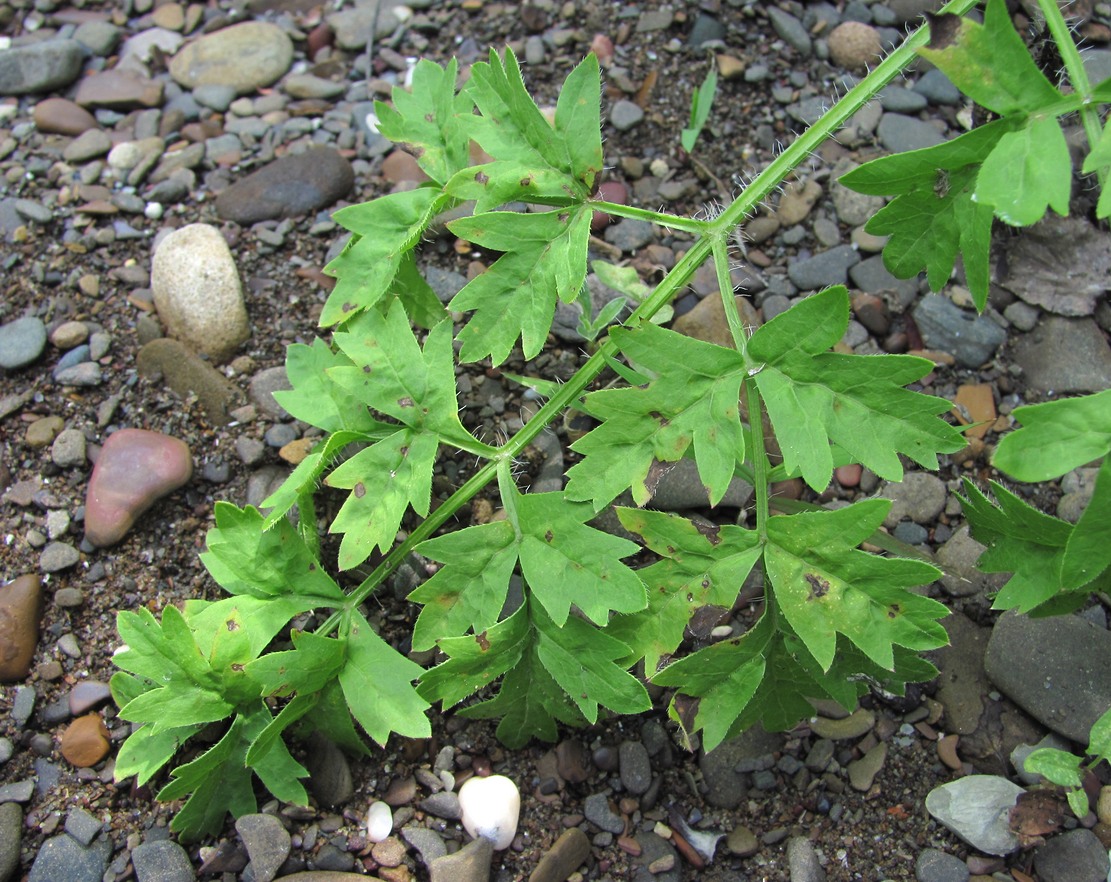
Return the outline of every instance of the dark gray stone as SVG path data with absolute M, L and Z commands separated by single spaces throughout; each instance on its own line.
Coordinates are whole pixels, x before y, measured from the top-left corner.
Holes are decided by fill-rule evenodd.
M 1006 339 L 1006 331 L 986 316 L 962 309 L 943 296 L 930 293 L 922 299 L 914 311 L 914 317 L 927 348 L 949 353 L 964 367 L 976 368 L 989 361 Z
M 315 733 L 310 737 L 306 760 L 306 766 L 310 774 L 309 787 L 319 804 L 327 808 L 334 808 L 343 804 L 351 798 L 354 792 L 353 780 L 349 764 L 342 751 L 330 740 L 319 733 Z
M 298 154 L 292 154 L 279 158 L 221 192 L 215 203 L 217 214 L 224 219 L 247 225 L 270 219 L 302 216 L 330 206 L 351 192 L 354 182 L 354 173 L 350 163 L 335 149 L 327 146 L 317 146 Z
M 913 90 L 926 98 L 929 103 L 937 105 L 954 105 L 960 103 L 963 97 L 960 91 L 941 70 L 935 68 L 926 72 L 913 86 Z
M 1035 851 L 1034 864 L 1040 882 L 1105 882 L 1109 871 L 1109 860 L 1107 851 L 1092 831 L 1080 828 L 1053 837 Z
M 422 826 L 406 826 L 400 831 L 403 839 L 420 854 L 421 858 L 426 865 L 431 865 L 433 861 L 447 854 L 446 846 L 442 837 L 434 831 Z
M 706 799 L 714 808 L 736 808 L 746 796 L 745 774 L 736 770 L 748 761 L 773 753 L 782 745 L 782 735 L 767 733 L 761 726 L 755 726 L 740 735 L 724 742 L 708 753 L 703 752 L 698 762 L 708 789 Z
M 619 752 L 620 776 L 623 786 L 631 793 L 638 796 L 646 792 L 651 785 L 652 774 L 649 756 L 646 747 L 639 741 L 625 741 L 620 745 Z
M 701 12 L 695 20 L 688 38 L 689 45 L 697 49 L 707 43 L 716 43 L 724 40 L 726 35 L 725 28 L 718 18 Z
M 881 105 L 885 111 L 905 114 L 918 112 L 926 107 L 928 102 L 926 96 L 917 91 L 899 86 L 890 85 L 880 92 L 879 98 Z
M 89 846 L 102 827 L 101 821 L 80 807 L 73 807 L 67 813 L 65 823 L 65 831 L 85 847 Z
M 18 95 L 50 91 L 63 88 L 73 82 L 81 72 L 85 55 L 83 47 L 75 40 L 50 40 L 7 49 L 0 51 L 0 95 Z
M 849 270 L 860 261 L 860 255 L 851 245 L 841 245 L 803 260 L 791 260 L 788 265 L 788 278 L 801 290 L 814 290 L 834 285 L 847 283 Z
M 985 656 L 985 671 L 996 687 L 1037 720 L 1063 736 L 1081 744 L 1088 744 L 1090 728 L 1111 704 L 1111 633 L 1077 616 L 1062 616 L 1033 619 L 1009 611 L 996 622 Z
M 22 827 L 22 811 L 19 805 L 13 802 L 0 803 L 0 882 L 9 882 L 18 867 L 19 862 Z
M 765 8 L 768 16 L 777 35 L 803 56 L 809 56 L 812 50 L 812 40 L 805 27 L 799 19 L 774 5 L 767 5 Z
M 653 241 L 656 236 L 652 224 L 648 222 L 634 219 L 624 219 L 607 227 L 604 236 L 606 241 L 627 253 L 635 252 Z
M 1018 339 L 1014 348 L 1015 360 L 1023 369 L 1028 387 L 1042 392 L 1065 393 L 1097 392 L 1111 387 L 1111 349 L 1095 321 L 1090 318 L 1066 318 L 1058 316 L 1045 316 L 1034 330 Z
M 135 871 L 137 882 L 193 882 L 196 876 L 186 851 L 174 841 L 168 839 L 144 842 L 131 852 L 131 858 Z
M 942 143 L 945 139 L 934 125 L 914 117 L 888 112 L 881 118 L 877 131 L 879 139 L 885 148 L 893 153 L 900 153 L 933 146 Z
M 585 817 L 599 828 L 615 835 L 624 833 L 625 821 L 610 808 L 609 799 L 605 793 L 590 794 L 585 800 L 583 810 Z
M 44 323 L 36 317 L 23 317 L 0 326 L 0 368 L 11 370 L 19 369 L 32 363 L 39 358 L 45 347 L 47 336 Z
M 493 843 L 482 836 L 466 845 L 456 853 L 436 858 L 430 866 L 431 882 L 489 882 L 493 853 Z
M 826 876 L 813 845 L 807 838 L 800 836 L 794 836 L 787 843 L 787 855 L 791 882 L 825 882 Z
M 291 845 L 291 836 L 277 817 L 262 812 L 240 816 L 235 825 L 250 858 L 250 862 L 244 872 L 243 877 L 254 882 L 271 882 L 290 853 Z
M 28 882 L 96 882 L 101 882 L 112 853 L 112 845 L 105 837 L 99 837 L 87 849 L 69 835 L 63 833 L 50 838 L 42 844 L 31 867 Z
M 680 882 L 682 875 L 682 862 L 671 844 L 653 832 L 640 832 L 635 838 L 641 849 L 641 854 L 633 860 L 634 868 L 633 882 Z M 668 856 L 672 857 L 674 862 L 672 868 L 655 874 L 650 873 L 648 868 L 652 863 Z
M 609 120 L 612 126 L 619 131 L 628 131 L 640 123 L 644 118 L 644 111 L 639 105 L 626 99 L 621 99 L 614 103 L 609 114 Z
M 422 800 L 420 804 L 421 809 L 440 818 L 451 820 L 459 820 L 462 816 L 458 794 L 453 791 L 441 791 Z
M 897 311 L 904 309 L 912 303 L 918 294 L 918 282 L 916 278 L 900 280 L 890 273 L 884 265 L 882 255 L 875 255 L 861 261 L 850 268 L 849 274 L 854 286 L 865 292 L 873 294 L 887 296 L 889 302 Z

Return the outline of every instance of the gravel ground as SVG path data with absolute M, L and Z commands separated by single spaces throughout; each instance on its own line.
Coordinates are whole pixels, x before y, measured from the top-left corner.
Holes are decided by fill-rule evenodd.
M 604 57 L 607 178 L 631 204 L 695 215 L 713 211 L 842 89 L 855 65 L 902 30 L 929 3 L 706 3 L 667 5 L 422 0 L 375 20 L 366 7 L 337 9 L 297 0 L 264 0 L 254 4 L 0 3 L 0 85 L 10 73 L 4 54 L 77 37 L 81 47 L 72 76 L 64 79 L 68 55 L 51 56 L 43 75 L 65 81 L 0 99 L 0 327 L 34 350 L 39 325 L 47 334 L 26 364 L 7 365 L 14 348 L 0 350 L 0 580 L 41 575 L 47 589 L 39 638 L 26 673 L 0 688 L 0 879 L 189 879 L 195 871 L 249 879 L 307 869 L 370 872 L 385 880 L 427 879 L 428 841 L 410 831 L 426 827 L 453 850 L 467 840 L 433 770 L 457 778 L 491 769 L 511 777 L 523 792 L 519 834 L 509 850 L 496 853 L 490 877 L 505 881 L 528 878 L 564 829 L 585 833 L 587 859 L 566 866 L 558 879 L 920 880 L 966 879 L 969 873 L 1010 879 L 1082 879 L 1030 846 L 1004 858 L 984 856 L 930 818 L 923 803 L 932 788 L 972 771 L 1012 775 L 1010 749 L 1047 731 L 1002 694 L 983 669 L 984 648 L 995 619 L 987 593 L 999 584 L 969 571 L 978 551 L 963 530 L 955 493 L 961 477 L 990 478 L 989 450 L 1017 404 L 1111 387 L 1108 235 L 1087 222 L 1092 195 L 1078 186 L 1072 221 L 1043 224 L 1038 244 L 1023 236 L 1000 237 L 1005 257 L 987 314 L 973 323 L 958 283 L 936 298 L 882 270 L 876 243 L 859 228 L 875 205 L 836 186 L 836 175 L 878 153 L 933 143 L 959 129 L 963 105 L 943 77 L 917 70 L 851 121 L 836 143 L 827 144 L 748 225 L 746 255 L 734 275 L 765 321 L 807 291 L 846 281 L 853 290 L 855 316 L 844 344 L 859 353 L 924 349 L 935 353 L 929 391 L 956 401 L 963 417 L 986 425 L 939 473 L 884 488 L 873 474 L 845 471 L 822 499 L 853 499 L 881 492 L 897 500 L 889 527 L 900 540 L 938 558 L 948 576 L 930 591 L 955 611 L 947 622 L 954 646 L 938 657 L 944 677 L 903 704 L 873 698 L 847 719 L 833 708 L 786 735 L 751 733 L 710 756 L 682 749 L 661 703 L 644 717 L 602 722 L 555 745 L 507 751 L 495 742 L 492 725 L 445 716 L 427 742 L 393 740 L 369 758 L 347 761 L 317 747 L 300 749 L 323 766 L 313 777 L 314 808 L 305 810 L 265 803 L 293 836 L 286 842 L 265 817 L 190 848 L 183 866 L 165 841 L 174 806 L 156 803 L 148 789 L 113 783 L 112 758 L 128 729 L 102 692 L 117 642 L 114 614 L 145 605 L 152 610 L 220 594 L 198 560 L 216 501 L 260 502 L 306 427 L 275 411 L 266 390 L 278 384 L 287 344 L 311 340 L 329 285 L 322 273 L 341 230 L 329 218 L 335 208 L 415 184 L 415 163 L 364 127 L 370 99 L 385 96 L 415 57 L 468 62 L 507 42 L 525 59 L 526 80 L 541 104 L 555 102 L 559 82 L 590 47 Z M 160 341 L 169 322 L 154 308 L 153 245 L 171 231 L 200 222 L 220 231 L 243 285 L 247 322 L 230 358 L 183 357 Z M 97 548 L 85 540 L 86 486 L 108 436 L 122 428 L 147 428 L 187 443 L 195 464 L 193 479 L 144 514 L 119 545 Z M 265 22 L 267 56 L 242 56 L 236 70 L 254 72 L 239 96 L 226 85 L 179 85 L 171 59 L 230 22 Z M 467 426 L 493 439 L 517 427 L 531 403 L 521 389 L 481 364 L 459 377 Z M 598 256 L 626 259 L 654 283 L 688 245 L 687 239 L 626 221 L 609 226 L 594 244 Z M 436 292 L 449 296 L 489 259 L 444 235 L 428 242 L 423 259 Z M 678 145 L 691 94 L 712 61 L 723 79 L 706 131 L 690 157 Z M 102 718 L 112 744 L 107 759 L 77 768 L 62 754 L 62 737 L 77 716 Z M 340 172 L 310 167 L 239 190 L 248 174 L 322 144 Z M 1079 5 L 1091 64 L 1111 75 L 1107 8 Z M 566 378 L 582 359 L 583 347 L 569 332 L 527 371 Z M 1064 515 L 1082 505 L 1089 475 L 1024 492 Z M 368 842 L 363 818 L 372 800 L 393 805 L 396 839 Z M 559 479 L 568 432 L 528 464 L 533 485 Z M 401 646 L 412 610 L 392 597 L 379 610 L 383 633 Z M 705 324 L 697 306 L 715 287 L 701 273 L 677 305 L 689 325 Z M 868 23 L 862 59 L 832 36 L 842 22 Z M 466 478 L 471 463 L 444 462 L 434 493 L 441 499 Z M 80 91 L 124 68 L 139 77 L 109 83 L 93 100 Z M 45 99 L 67 98 L 91 108 L 92 123 Z M 712 862 L 678 841 L 717 843 Z M 223 333 L 236 337 L 235 317 L 213 306 Z M 474 881 L 488 876 L 473 866 L 440 871 Z M 1106 847 L 1108 832 L 1094 816 L 1068 836 L 1093 828 Z M 1106 615 L 1098 603 L 1085 613 L 1106 636 Z M 1094 650 L 1066 639 L 1061 649 L 1091 658 Z M 672 508 L 693 507 L 680 481 Z M 739 608 L 726 624 L 744 624 L 751 610 Z M 1070 290 L 1047 284 L 1069 272 Z M 366 35 L 377 24 L 368 70 Z M 476 500 L 479 519 L 497 499 Z

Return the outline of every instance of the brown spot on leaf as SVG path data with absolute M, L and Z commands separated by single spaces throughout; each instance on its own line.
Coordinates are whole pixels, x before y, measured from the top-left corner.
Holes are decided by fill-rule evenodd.
M 693 522 L 697 531 L 707 539 L 711 545 L 715 546 L 720 543 L 720 527 L 716 524 L 704 522 L 697 520 Z
M 898 616 L 901 611 L 901 607 L 898 603 L 894 603 L 889 606 L 888 610 L 887 615 L 889 619 L 894 619 Z
M 355 304 L 349 302 L 345 302 L 342 306 L 342 311 L 346 313 L 346 312 L 350 312 L 355 310 L 356 308 Z
M 566 212 L 561 212 L 558 216 L 559 222 L 564 224 L 568 222 L 570 215 Z
M 240 672 L 244 670 L 244 665 L 240 663 L 232 663 L 230 666 L 233 671 Z
M 366 374 L 370 374 L 372 371 L 372 367 L 369 365 L 364 365 L 362 369 L 365 375 Z
M 409 451 L 409 446 L 402 446 L 399 450 L 401 456 L 406 457 Z
M 430 123 L 435 123 L 435 116 L 432 112 L 425 114 L 425 120 Z
M 489 650 L 491 646 L 490 642 L 487 637 L 487 632 L 483 631 L 482 633 L 476 635 L 475 639 L 482 652 L 485 652 Z
M 484 172 L 478 171 L 474 177 L 475 181 L 481 185 L 486 185 L 489 181 L 489 177 Z
M 354 486 L 353 491 L 355 498 L 362 498 L 365 496 L 366 490 L 365 486 L 361 481 Z
M 398 399 L 398 405 L 403 408 L 412 407 L 415 405 L 413 399 L 407 396 L 403 397 Z
M 678 693 L 673 697 L 672 704 L 681 726 L 688 735 L 695 731 L 695 722 L 700 702 L 700 698 L 694 698 Z
M 548 529 L 545 533 L 544 537 L 546 541 L 550 543 L 553 541 L 554 537 L 552 530 Z
M 519 180 L 519 186 L 523 187 L 527 187 L 531 186 L 532 182 L 531 176 L 525 176 Z
M 226 622 L 226 627 L 229 632 L 233 632 L 239 629 L 240 625 L 233 619 L 228 619 Z
M 961 26 L 961 17 L 952 13 L 936 14 L 926 14 L 929 23 L 930 39 L 928 48 L 934 50 L 943 50 L 957 41 Z
M 823 597 L 829 592 L 830 588 L 829 582 L 815 574 L 811 573 L 803 574 L 810 587 L 809 599 L 815 599 Z

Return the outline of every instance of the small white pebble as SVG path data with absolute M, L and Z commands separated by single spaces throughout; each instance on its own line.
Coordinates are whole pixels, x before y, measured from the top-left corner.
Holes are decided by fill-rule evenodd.
M 152 220 L 157 220 L 162 218 L 164 212 L 163 205 L 158 202 L 150 202 L 145 206 L 144 213 L 145 217 Z
M 393 820 L 391 808 L 385 803 L 381 801 L 375 801 L 370 805 L 367 816 L 367 835 L 369 840 L 375 843 L 383 841 L 390 836 L 393 826 Z
M 495 850 L 504 850 L 510 846 L 516 834 L 520 808 L 520 793 L 514 782 L 501 774 L 487 777 L 471 777 L 463 784 L 458 794 L 464 828 L 474 838 L 482 837 L 492 841 Z

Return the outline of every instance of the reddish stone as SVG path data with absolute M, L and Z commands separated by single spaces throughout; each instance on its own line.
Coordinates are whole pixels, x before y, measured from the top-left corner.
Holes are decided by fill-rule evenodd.
M 64 758 L 76 767 L 90 767 L 96 765 L 107 756 L 110 746 L 109 734 L 99 715 L 94 713 L 76 719 L 67 728 L 61 737 L 61 751 Z
M 405 151 L 398 149 L 390 153 L 383 162 L 381 171 L 384 178 L 391 183 L 397 184 L 404 182 L 422 183 L 429 178 L 420 167 L 415 157 Z
M 335 34 L 332 28 L 326 22 L 322 22 L 312 29 L 307 36 L 307 43 L 308 55 L 310 59 L 315 60 L 317 53 L 323 49 L 332 46 L 334 42 Z
M 83 107 L 106 108 L 120 110 L 161 106 L 163 97 L 163 84 L 159 81 L 143 77 L 136 73 L 125 70 L 109 70 L 87 77 L 79 82 L 75 98 L 76 103 Z
M 618 204 L 625 204 L 628 199 L 628 190 L 624 183 L 617 181 L 608 181 L 598 186 L 598 199 Z M 596 233 L 608 226 L 611 221 L 610 215 L 602 211 L 594 211 L 591 222 L 591 231 Z
M 125 536 L 140 515 L 159 499 L 187 483 L 192 476 L 193 464 L 188 446 L 182 441 L 160 433 L 137 429 L 122 429 L 110 436 L 97 459 L 87 490 L 85 523 L 86 537 L 93 546 L 106 547 L 116 544 Z
M 853 488 L 859 485 L 862 474 L 862 466 L 859 464 L 849 464 L 847 465 L 838 467 L 834 472 L 834 477 L 842 488 Z
M 0 682 L 12 682 L 22 680 L 29 672 L 38 640 L 39 626 L 43 609 L 41 581 L 37 575 L 25 574 L 4 585 L 0 585 Z
M 60 97 L 51 97 L 38 102 L 33 109 L 33 119 L 37 129 L 41 132 L 74 136 L 79 135 L 88 130 L 97 127 L 96 119 L 90 112 L 74 102 Z

